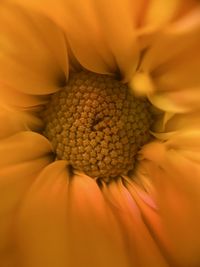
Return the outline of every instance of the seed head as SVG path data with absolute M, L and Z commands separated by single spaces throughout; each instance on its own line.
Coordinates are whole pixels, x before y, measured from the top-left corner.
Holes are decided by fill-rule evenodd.
M 66 159 L 73 168 L 84 172 L 88 175 L 94 178 L 113 178 L 120 175 L 126 175 L 129 171 L 134 169 L 137 151 L 150 139 L 149 129 L 152 121 L 149 109 L 150 105 L 146 99 L 138 99 L 130 92 L 128 87 L 120 82 L 109 76 L 96 74 L 89 72 L 84 71 L 71 75 L 69 82 L 65 89 L 53 95 L 45 110 L 42 115 L 45 122 L 45 127 L 44 134 L 52 143 L 58 159 Z

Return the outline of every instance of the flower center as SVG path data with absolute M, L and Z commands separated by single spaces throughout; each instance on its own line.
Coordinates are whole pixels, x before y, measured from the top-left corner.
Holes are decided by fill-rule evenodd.
M 54 94 L 43 113 L 43 117 L 45 124 L 44 135 L 51 141 L 58 159 L 66 159 L 73 168 L 81 171 L 94 178 L 113 178 L 122 175 L 127 175 L 130 170 L 133 170 L 136 160 L 136 155 L 141 146 L 148 142 L 150 138 L 149 129 L 152 121 L 149 109 L 150 105 L 146 99 L 138 99 L 130 92 L 128 87 L 120 82 L 109 76 L 96 74 L 90 72 L 82 71 L 82 72 L 71 75 L 68 84 L 65 89 Z

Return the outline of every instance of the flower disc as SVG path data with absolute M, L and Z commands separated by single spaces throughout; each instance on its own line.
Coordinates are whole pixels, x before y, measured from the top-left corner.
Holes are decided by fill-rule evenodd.
M 53 95 L 43 114 L 45 125 L 44 135 L 51 141 L 58 159 L 66 159 L 73 168 L 81 171 L 94 178 L 110 178 L 122 175 L 126 175 L 129 171 L 134 169 L 137 151 L 150 139 L 149 130 L 151 123 L 150 105 L 146 99 L 138 99 L 132 94 L 127 86 L 114 78 L 106 75 L 101 75 L 89 72 L 83 71 L 79 73 L 72 74 L 66 88 Z

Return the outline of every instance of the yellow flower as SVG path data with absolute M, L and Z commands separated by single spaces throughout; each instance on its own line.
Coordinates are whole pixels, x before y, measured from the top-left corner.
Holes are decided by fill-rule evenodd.
M 104 267 L 111 266 L 128 267 L 132 266 L 185 267 L 195 267 L 200 265 L 200 228 L 200 104 L 200 5 L 198 0 L 144 0 L 140 1 L 118 0 L 114 1 L 98 0 L 43 0 L 15 1 L 2 0 L 0 4 L 0 104 L 0 190 L 1 194 L 0 211 L 0 267 L 64 267 L 95 266 Z M 123 82 L 128 84 L 135 95 L 147 97 L 152 104 L 162 112 L 157 113 L 152 133 L 154 140 L 143 146 L 138 153 L 138 165 L 132 175 L 120 175 L 116 179 L 102 180 L 92 178 L 80 171 L 72 170 L 66 160 L 55 160 L 52 144 L 43 134 L 44 123 L 41 118 L 41 109 L 50 102 L 50 96 L 59 91 L 62 92 L 68 84 L 69 74 L 83 69 L 96 73 L 110 75 L 119 74 Z

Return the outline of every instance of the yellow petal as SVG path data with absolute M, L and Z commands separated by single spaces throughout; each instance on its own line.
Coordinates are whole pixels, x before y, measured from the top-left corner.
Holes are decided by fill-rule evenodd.
M 173 91 L 172 93 L 164 92 L 166 93 L 156 93 L 152 95 L 149 95 L 148 98 L 152 104 L 161 110 L 162 110 L 168 113 L 183 113 L 189 111 L 184 105 L 179 105 L 174 101 L 170 97 L 170 95 L 173 95 Z M 181 94 L 181 90 L 180 93 L 178 94 Z M 191 107 L 190 108 L 191 110 Z
M 162 226 L 168 245 L 166 249 L 175 263 L 179 266 L 198 266 L 200 263 L 199 259 L 200 237 L 199 233 L 200 215 L 199 199 L 200 179 L 200 171 L 199 162 L 198 164 L 191 160 L 184 157 L 179 150 L 169 149 L 164 145 L 160 144 L 160 150 L 157 144 L 145 149 L 144 155 L 147 160 L 146 164 L 149 170 L 149 177 L 151 177 L 151 181 L 155 189 L 155 196 L 159 211 Z M 155 155 L 153 151 L 157 151 L 157 158 Z
M 46 166 L 50 163 L 52 159 L 49 155 L 51 148 L 47 141 L 44 138 L 37 134 L 29 132 L 22 132 L 5 139 L 1 139 L 0 144 L 0 192 L 1 196 L 0 209 L 0 218 L 1 216 L 0 225 L 0 254 L 3 253 L 6 257 L 6 249 L 13 246 L 13 218 L 15 217 L 19 204 L 24 196 L 24 195 L 38 173 Z M 9 249 L 7 257 L 12 257 L 9 253 L 13 251 Z
M 30 130 L 29 129 L 37 131 L 41 129 L 42 125 L 42 124 L 41 120 L 34 115 L 29 112 L 24 111 L 20 111 L 7 106 L 6 105 L 2 106 L 0 104 L 0 118 L 1 122 L 0 127 L 0 139 L 3 138 L 7 137 L 20 131 Z
M 123 231 L 127 246 L 127 252 L 131 256 L 133 266 L 168 266 L 167 259 L 163 256 L 158 244 L 156 243 L 151 234 L 146 226 L 145 222 L 142 217 L 139 209 L 134 198 L 133 199 L 130 193 L 123 185 L 121 181 L 115 182 L 115 181 L 108 186 L 104 186 L 103 192 L 108 200 L 111 207 L 116 218 L 120 223 L 122 225 Z M 144 255 L 144 250 L 145 252 L 145 258 Z
M 139 51 L 135 32 L 137 24 L 136 18 L 139 14 L 135 15 L 136 11 L 143 6 L 142 0 L 138 5 L 135 0 L 132 2 L 128 0 L 122 1 L 118 0 L 113 4 L 112 0 L 108 1 L 104 0 L 102 1 L 96 1 L 92 8 L 95 16 L 97 17 L 98 24 L 100 29 L 103 34 L 103 40 L 108 46 L 113 57 L 116 62 L 117 67 L 125 81 L 129 80 L 131 75 L 135 70 L 137 66 L 139 59 Z
M 176 112 L 180 113 L 184 112 L 190 112 L 199 110 L 200 106 L 199 107 L 200 97 L 200 92 L 199 87 L 195 88 L 188 88 L 180 90 L 177 91 L 177 90 L 160 93 L 155 94 L 149 97 L 150 101 L 158 107 L 163 110 L 165 110 L 171 112 Z
M 136 95 L 141 96 L 151 94 L 154 92 L 155 88 L 155 87 L 149 74 L 148 73 L 140 72 L 136 72 L 131 79 L 129 85 Z
M 200 128 L 200 111 L 196 111 L 198 112 L 189 112 L 185 114 L 176 114 L 167 120 L 163 128 L 165 132 L 181 130 L 187 130 L 196 129 L 196 130 Z
M 182 148 L 186 148 L 187 147 L 189 149 L 194 150 L 198 149 L 200 152 L 200 127 L 199 129 L 197 128 L 198 129 L 193 129 L 183 130 L 177 131 L 176 134 L 172 135 L 172 136 L 168 141 L 166 144 L 168 147 Z
M 141 63 L 140 71 L 149 72 L 153 81 L 157 94 L 149 94 L 150 100 L 159 108 L 172 112 L 185 112 L 199 109 L 199 104 L 200 94 L 199 96 L 200 80 L 199 72 L 200 64 L 200 54 L 198 48 L 200 44 L 200 24 L 187 31 L 179 32 L 165 32 L 157 36 L 152 42 L 150 47 L 146 52 Z
M 200 19 L 199 12 L 200 14 L 200 6 L 199 1 L 193 0 L 191 1 L 183 1 L 185 2 L 182 7 L 182 11 L 180 13 L 181 16 L 179 17 L 169 25 L 166 28 L 168 32 L 175 33 L 179 33 L 188 32 L 197 27 L 198 28 L 199 27 Z
M 196 41 L 196 45 L 194 46 L 188 47 L 190 48 L 186 50 L 185 49 L 184 54 L 182 54 L 180 58 L 176 57 L 173 58 L 174 62 L 166 62 L 166 64 L 163 70 L 160 69 L 160 73 L 156 74 L 155 75 L 155 80 L 158 88 L 166 90 L 179 90 L 183 88 L 189 90 L 194 89 L 192 90 L 196 90 L 196 93 L 198 93 L 197 89 L 199 89 L 200 84 L 200 80 L 198 70 L 200 66 L 199 61 L 200 57 L 200 53 L 198 52 L 198 48 L 200 43 L 200 39 L 199 41 Z
M 32 108 L 46 103 L 47 99 L 45 96 L 32 95 L 21 92 L 19 90 L 11 88 L 2 84 L 1 86 L 0 93 L 0 101 L 2 104 L 3 105 L 7 104 L 12 106 L 14 107 L 18 107 L 23 109 Z
M 69 218 L 69 223 L 70 249 L 70 254 L 72 258 L 72 262 L 71 266 L 75 267 L 82 266 L 94 266 L 101 267 L 108 266 L 127 267 L 131 265 L 124 241 L 123 234 L 118 223 L 111 212 L 96 182 L 88 176 L 81 174 L 76 174 L 72 181 L 70 189 Z
M 73 1 L 69 1 L 57 0 L 59 1 L 51 0 L 47 0 L 42 3 L 39 1 L 27 1 L 21 0 L 17 3 L 20 3 L 26 7 L 33 7 L 47 15 L 59 24 L 64 30 L 67 35 L 67 39 L 70 45 L 72 50 L 80 63 L 85 67 L 92 71 L 103 73 L 113 73 L 116 68 L 114 59 L 107 44 L 106 44 L 96 16 L 93 9 L 92 4 L 87 1 L 79 1 L 78 4 Z M 48 9 L 45 7 L 48 6 Z
M 102 73 L 115 73 L 120 71 L 124 79 L 127 80 L 135 69 L 139 59 L 139 53 L 135 33 L 135 28 L 139 22 L 138 14 L 141 14 L 144 5 L 143 1 L 134 1 L 134 4 L 128 0 L 123 1 L 118 0 L 113 4 L 112 0 L 95 1 L 81 0 L 77 3 L 72 0 L 66 1 L 61 0 L 57 1 L 53 0 L 47 1 L 29 1 L 19 0 L 18 3 L 21 3 L 26 6 L 30 6 L 38 9 L 52 18 L 63 28 L 66 34 L 67 38 L 72 50 L 80 63 L 86 68 L 92 71 Z M 48 10 L 46 7 L 48 4 Z
M 163 117 L 162 115 L 160 119 L 159 117 L 157 124 L 156 122 L 156 130 L 154 131 L 159 132 L 169 132 L 169 130 L 167 130 L 167 126 L 165 126 L 169 124 L 168 123 L 171 119 L 172 121 L 175 116 L 175 114 L 171 112 L 164 112 Z M 174 129 L 170 131 L 175 131 L 175 129 Z
M 45 267 L 43 266 L 54 267 L 58 266 L 61 267 L 71 266 L 68 255 L 69 250 L 67 242 L 68 237 L 67 234 L 67 215 L 68 193 L 68 188 L 69 178 L 67 170 L 67 166 L 65 161 L 58 161 L 51 164 L 43 170 L 39 176 L 35 180 L 24 200 L 16 223 L 17 228 L 17 243 L 19 247 L 18 256 L 20 266 L 33 267 Z
M 131 195 L 135 200 L 141 213 L 141 215 L 148 229 L 149 230 L 156 241 L 162 254 L 166 257 L 167 261 L 170 265 L 170 266 L 174 266 L 171 260 L 171 256 L 167 249 L 166 249 L 169 245 L 168 239 L 166 235 L 165 231 L 163 231 L 162 221 L 157 207 L 154 200 L 153 199 L 153 195 L 150 196 L 148 191 L 148 193 L 143 190 L 132 181 L 129 178 L 126 182 L 126 186 Z M 148 181 L 146 182 L 150 183 L 149 178 L 150 177 L 145 177 Z
M 2 172 L 2 168 L 8 167 L 14 164 L 23 163 L 21 162 L 28 161 L 33 159 L 37 159 L 43 155 L 45 156 L 52 153 L 52 149 L 50 144 L 48 140 L 46 138 L 39 134 L 32 132 L 27 131 L 25 132 L 20 132 L 7 138 L 1 140 L 0 152 L 1 158 L 0 166 Z
M 64 85 L 68 71 L 68 66 L 66 44 L 61 30 L 52 22 L 48 19 L 37 14 L 32 11 L 28 12 L 19 7 L 8 1 L 2 1 L 0 8 L 0 29 L 1 33 L 0 44 L 0 62 L 1 82 L 24 93 L 33 94 L 46 94 L 54 92 Z
M 86 266 L 117 266 L 121 267 L 130 266 L 126 257 L 126 251 L 122 244 L 123 239 L 118 232 L 119 228 L 108 209 L 99 189 L 95 182 L 90 177 L 75 175 L 75 177 L 70 177 L 68 172 L 66 162 L 62 161 L 57 161 L 49 166 L 41 173 L 32 186 L 25 199 L 17 222 L 18 240 L 20 247 L 21 256 L 20 261 L 23 266 L 40 267 L 46 266 L 53 267 L 69 266 L 73 267 Z
M 151 0 L 149 6 L 147 13 L 144 20 L 146 25 L 155 26 L 153 27 L 158 26 L 156 27 L 162 26 L 166 23 L 173 19 L 176 14 L 177 10 L 180 8 L 181 4 L 181 0 L 170 0 L 166 1 L 158 0 Z

